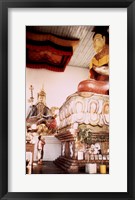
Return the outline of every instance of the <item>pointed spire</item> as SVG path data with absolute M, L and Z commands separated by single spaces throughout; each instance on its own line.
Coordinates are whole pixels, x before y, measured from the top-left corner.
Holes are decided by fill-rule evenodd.
M 44 90 L 44 84 L 42 84 L 42 88 L 38 94 L 38 98 L 40 96 L 45 96 L 46 98 L 46 94 Z

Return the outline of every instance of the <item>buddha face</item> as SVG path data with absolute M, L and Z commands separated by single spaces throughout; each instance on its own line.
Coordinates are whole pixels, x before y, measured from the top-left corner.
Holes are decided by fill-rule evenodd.
M 45 96 L 39 95 L 38 98 L 38 102 L 41 103 L 45 104 Z
M 103 36 L 100 34 L 96 34 L 93 39 L 93 44 L 94 48 L 97 53 L 100 52 L 103 48 L 105 44 L 105 36 Z

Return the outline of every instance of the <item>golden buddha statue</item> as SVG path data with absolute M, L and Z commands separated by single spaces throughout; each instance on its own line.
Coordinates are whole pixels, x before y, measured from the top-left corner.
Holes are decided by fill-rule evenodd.
M 95 26 L 93 30 L 94 33 L 93 38 L 93 46 L 96 54 L 94 56 L 91 60 L 90 63 L 89 70 L 90 76 L 89 74 L 90 79 L 89 80 L 85 80 L 79 83 L 78 88 L 78 92 L 91 92 L 101 94 L 109 94 L 109 34 L 107 30 L 109 28 L 106 26 Z

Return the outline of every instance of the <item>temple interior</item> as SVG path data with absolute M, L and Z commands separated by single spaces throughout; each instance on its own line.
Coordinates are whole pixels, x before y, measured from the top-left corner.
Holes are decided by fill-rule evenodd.
M 26 134 L 26 157 L 26 174 L 101 174 L 109 174 L 109 26 L 26 26 Z

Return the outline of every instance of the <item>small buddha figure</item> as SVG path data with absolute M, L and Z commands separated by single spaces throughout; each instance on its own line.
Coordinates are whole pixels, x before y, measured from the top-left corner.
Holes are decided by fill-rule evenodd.
M 37 128 L 37 132 L 39 133 L 43 132 L 50 133 L 54 133 L 57 127 L 57 125 L 55 117 L 52 112 L 46 105 L 46 92 L 45 94 L 44 89 L 40 89 L 42 90 L 38 93 L 38 100 L 36 104 L 35 105 L 31 105 L 29 109 L 28 114 L 26 119 L 27 123 L 33 124 L 33 123 L 35 124 Z
M 42 90 L 38 93 L 38 100 L 36 104 L 31 106 L 30 106 L 26 120 L 28 122 L 36 121 L 37 123 L 37 125 L 41 123 L 43 120 L 44 119 L 48 119 L 52 117 L 51 110 L 47 107 L 45 102 L 46 98 L 46 92 L 45 94 L 44 89 L 40 89 Z
M 96 53 L 94 57 L 92 59 L 90 63 L 90 78 L 93 79 L 103 81 L 108 81 L 109 79 L 109 39 L 109 35 L 107 31 L 108 27 L 104 27 L 100 26 L 102 27 L 94 27 L 93 31 L 95 32 L 93 36 L 93 46 Z

